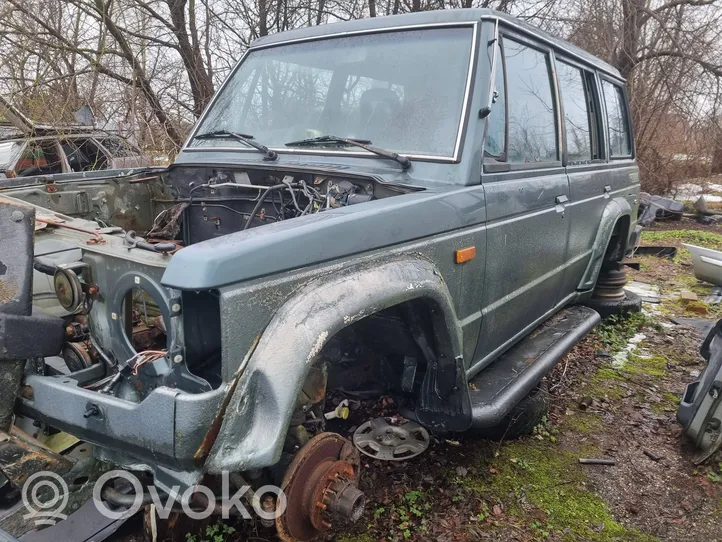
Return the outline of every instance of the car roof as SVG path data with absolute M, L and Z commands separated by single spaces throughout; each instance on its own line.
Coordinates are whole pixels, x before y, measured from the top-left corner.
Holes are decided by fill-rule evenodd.
M 113 137 L 123 139 L 120 135 L 108 131 L 88 129 L 88 127 L 70 126 L 61 126 L 37 125 L 32 133 L 26 133 L 13 126 L 7 125 L 0 125 L 0 142 L 13 140 L 22 141 L 33 139 L 34 140 L 75 137 L 93 137 L 104 138 Z
M 251 44 L 251 50 L 292 41 L 305 40 L 352 33 L 379 30 L 402 29 L 406 27 L 441 24 L 466 23 L 497 19 L 506 25 L 532 35 L 545 42 L 556 50 L 561 51 L 576 59 L 584 62 L 618 79 L 623 80 L 618 70 L 609 64 L 588 52 L 570 43 L 509 15 L 490 9 L 449 9 L 361 19 L 296 29 L 259 38 Z

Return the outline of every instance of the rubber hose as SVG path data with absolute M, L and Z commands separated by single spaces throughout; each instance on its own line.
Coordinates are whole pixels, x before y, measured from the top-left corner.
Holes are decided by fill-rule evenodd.
M 52 264 L 48 264 L 44 263 L 37 258 L 34 258 L 33 264 L 33 268 L 39 272 L 48 275 L 53 276 L 57 270 L 57 266 Z

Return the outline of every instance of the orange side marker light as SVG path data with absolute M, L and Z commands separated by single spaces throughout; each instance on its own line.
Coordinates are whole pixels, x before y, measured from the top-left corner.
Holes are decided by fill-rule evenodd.
M 471 247 L 466 247 L 455 251 L 455 263 L 460 264 L 471 260 L 476 257 L 476 250 L 475 246 L 469 246 Z

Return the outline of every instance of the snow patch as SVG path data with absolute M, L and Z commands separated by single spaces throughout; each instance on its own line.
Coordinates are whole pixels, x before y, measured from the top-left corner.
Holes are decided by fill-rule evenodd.
M 616 368 L 620 368 L 624 366 L 628 360 L 628 356 L 631 352 L 637 348 L 637 345 L 645 339 L 646 339 L 646 335 L 642 333 L 637 333 L 632 337 L 628 340 L 626 347 L 613 356 L 612 365 Z

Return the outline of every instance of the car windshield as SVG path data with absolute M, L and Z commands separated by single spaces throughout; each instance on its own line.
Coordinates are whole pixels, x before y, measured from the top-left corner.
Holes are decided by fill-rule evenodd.
M 370 141 L 374 146 L 404 154 L 453 158 L 459 136 L 473 40 L 472 27 L 455 27 L 404 31 L 385 32 L 317 40 L 272 47 L 251 51 L 224 87 L 197 129 L 196 134 L 222 130 L 252 135 L 257 142 L 282 151 L 289 142 L 326 135 Z M 248 148 L 241 143 L 229 138 L 192 139 L 190 147 L 213 146 Z M 328 147 L 314 145 L 303 149 L 313 152 L 328 152 Z M 357 147 L 344 152 L 367 152 Z
M 0 171 L 5 171 L 12 163 L 14 158 L 22 145 L 18 142 L 12 141 L 10 142 L 0 142 Z

